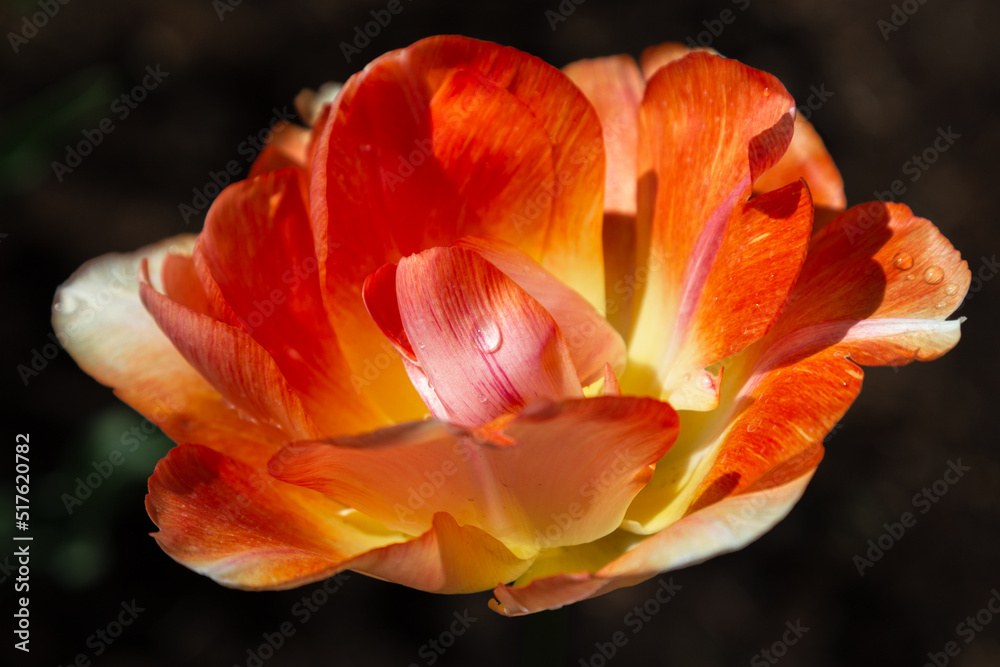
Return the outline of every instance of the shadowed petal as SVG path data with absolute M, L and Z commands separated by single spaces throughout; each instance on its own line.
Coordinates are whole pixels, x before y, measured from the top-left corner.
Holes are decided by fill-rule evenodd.
M 200 445 L 178 445 L 159 463 L 150 481 L 146 504 L 150 517 L 160 530 L 153 535 L 167 554 L 184 565 L 229 587 L 257 590 L 287 589 L 325 578 L 345 569 L 346 559 L 403 538 L 362 517 L 352 518 L 351 511 L 315 492 L 274 480 L 268 474 Z
M 391 427 L 363 436 L 291 445 L 275 456 L 270 465 L 271 473 L 282 480 L 315 489 L 356 508 L 392 528 L 414 534 L 428 529 L 436 512 L 447 512 L 462 525 L 476 525 L 494 536 L 520 556 L 529 557 L 543 547 L 577 544 L 596 539 L 616 529 L 628 504 L 652 473 L 651 465 L 667 451 L 676 436 L 676 414 L 669 405 L 654 400 L 625 397 L 600 397 L 560 403 L 536 403 L 517 415 L 471 431 L 429 421 Z

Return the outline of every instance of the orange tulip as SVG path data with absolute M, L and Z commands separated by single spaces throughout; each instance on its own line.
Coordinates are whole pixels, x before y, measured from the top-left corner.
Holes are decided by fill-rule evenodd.
M 159 544 L 173 559 L 230 587 L 283 590 L 349 569 L 431 592 L 494 591 L 493 608 L 509 616 L 562 606 L 745 546 L 790 512 L 823 455 L 823 439 L 860 391 L 863 365 L 899 364 L 938 357 L 958 342 L 960 321 L 948 320 L 969 287 L 968 267 L 932 224 L 901 205 L 874 203 L 845 210 L 841 178 L 820 141 L 777 79 L 731 60 L 670 45 L 647 51 L 641 68 L 624 56 L 576 63 L 561 72 L 517 50 L 458 37 L 436 37 L 385 55 L 351 78 L 328 104 L 307 94 L 299 100 L 312 130 L 280 126 L 245 181 L 229 186 L 212 205 L 201 235 L 172 238 L 128 255 L 107 255 L 84 265 L 56 294 L 54 325 L 79 365 L 180 443 L 155 467 L 146 501 Z M 833 220 L 814 227 L 814 212 Z

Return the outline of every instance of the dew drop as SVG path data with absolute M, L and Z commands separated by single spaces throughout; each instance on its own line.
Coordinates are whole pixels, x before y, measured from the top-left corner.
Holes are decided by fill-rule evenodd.
M 485 403 L 487 399 L 487 398 L 485 395 L 481 394 L 477 396 L 480 403 Z
M 712 377 L 706 374 L 701 376 L 700 381 L 703 388 L 708 389 L 713 389 L 714 383 Z
M 945 288 L 945 294 L 949 296 L 955 295 L 958 291 L 958 286 L 953 283 L 949 283 Z
M 935 308 L 938 309 L 942 309 L 944 308 L 946 304 L 943 302 L 939 302 L 935 304 Z
M 418 349 L 425 349 L 425 347 L 426 347 L 424 343 L 420 343 L 418 347 L 420 348 Z
M 907 281 L 911 281 L 914 280 L 914 276 L 912 275 L 907 275 L 906 278 Z
M 913 265 L 913 259 L 908 253 L 902 252 L 896 254 L 892 259 L 893 266 L 900 270 L 909 270 Z
M 500 348 L 502 341 L 502 334 L 497 324 L 492 320 L 481 320 L 478 324 L 475 334 L 476 344 L 481 351 L 487 353 L 494 353 Z
M 53 304 L 53 310 L 69 315 L 75 311 L 77 307 L 77 300 L 70 296 L 64 296 L 60 301 Z
M 935 265 L 926 269 L 923 274 L 923 280 L 928 284 L 939 284 L 944 279 L 944 270 L 940 267 Z

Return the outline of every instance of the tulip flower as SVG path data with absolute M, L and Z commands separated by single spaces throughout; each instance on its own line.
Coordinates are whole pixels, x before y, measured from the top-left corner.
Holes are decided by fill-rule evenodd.
M 669 45 L 648 50 L 640 66 L 627 56 L 584 61 L 559 70 L 516 50 L 460 37 L 435 37 L 384 55 L 330 94 L 300 96 L 301 115 L 312 127 L 279 126 L 246 180 L 227 187 L 213 203 L 200 235 L 174 237 L 129 254 L 103 256 L 84 265 L 57 292 L 53 325 L 80 366 L 179 443 L 154 469 L 146 502 L 157 542 L 170 557 L 226 586 L 256 590 L 290 588 L 350 570 L 427 591 L 453 594 L 494 589 L 493 609 L 511 616 L 563 606 L 743 547 L 770 529 L 793 508 L 823 455 L 823 439 L 859 393 L 865 365 L 896 365 L 939 357 L 958 342 L 960 321 L 948 320 L 969 287 L 968 266 L 935 227 L 900 204 L 874 202 L 846 209 L 841 178 L 813 128 L 796 116 L 792 97 L 774 77 L 715 54 Z

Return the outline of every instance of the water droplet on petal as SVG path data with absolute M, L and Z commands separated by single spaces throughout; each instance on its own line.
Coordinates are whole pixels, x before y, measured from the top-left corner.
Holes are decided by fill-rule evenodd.
M 938 309 L 942 309 L 944 308 L 946 304 L 943 302 L 939 302 L 935 304 L 935 308 Z
M 912 275 L 907 275 L 906 278 L 907 281 L 911 281 L 914 280 L 914 276 L 911 274 Z
M 71 296 L 65 295 L 59 301 L 53 305 L 53 310 L 69 315 L 76 310 L 78 303 L 76 299 Z
M 494 353 L 500 348 L 502 341 L 502 334 L 497 324 L 492 320 L 481 320 L 478 324 L 475 334 L 476 344 L 479 349 L 485 353 Z
M 958 286 L 953 283 L 949 283 L 945 288 L 945 294 L 949 296 L 955 295 L 958 291 Z
M 928 284 L 932 284 L 932 285 L 941 283 L 944 277 L 944 272 L 942 268 L 936 265 L 928 268 L 924 271 L 923 276 L 924 281 Z
M 420 343 L 418 347 L 420 348 L 418 349 L 425 349 L 425 345 L 424 343 Z
M 701 376 L 700 382 L 704 389 L 709 389 L 713 388 L 714 384 L 712 377 L 706 374 Z
M 485 403 L 487 399 L 488 398 L 484 395 L 481 394 L 477 396 L 480 403 Z
M 896 254 L 892 259 L 892 263 L 894 267 L 900 270 L 909 270 L 913 265 L 913 259 L 908 253 L 902 252 Z

